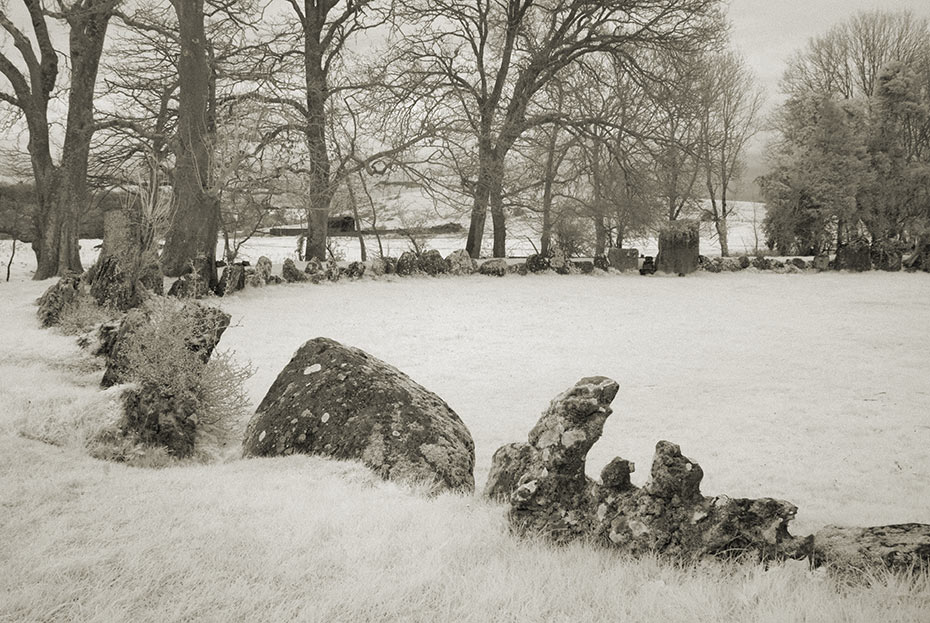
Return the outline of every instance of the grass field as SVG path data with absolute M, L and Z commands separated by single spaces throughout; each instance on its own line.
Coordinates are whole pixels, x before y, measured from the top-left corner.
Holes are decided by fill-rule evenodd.
M 403 486 L 378 481 L 359 466 L 306 457 L 242 461 L 232 447 L 225 462 L 147 470 L 95 461 L 81 449 L 86 432 L 117 415 L 116 393 L 97 390 L 101 371 L 65 335 L 38 329 L 32 302 L 50 282 L 36 284 L 22 277 L 0 287 L 0 585 L 0 621 L 385 621 L 930 621 L 930 578 L 879 575 L 851 584 L 798 563 L 770 566 L 711 563 L 687 566 L 652 558 L 631 560 L 583 545 L 555 549 L 509 536 L 502 507 L 469 495 L 426 498 Z M 747 273 L 646 278 L 635 276 L 423 279 L 273 287 L 218 301 L 235 321 L 220 343 L 257 369 L 247 388 L 256 404 L 298 345 L 323 335 L 364 349 L 400 368 L 450 403 L 470 429 L 476 441 L 478 486 L 483 485 L 493 451 L 502 443 L 523 439 L 549 400 L 584 375 L 607 374 L 622 385 L 603 437 L 590 454 L 589 473 L 617 454 L 636 461 L 635 483 L 644 482 L 655 441 L 668 438 L 705 469 L 704 493 L 786 498 L 801 508 L 793 533 L 804 534 L 830 522 L 861 525 L 930 520 L 930 422 L 926 413 L 930 391 L 930 276 L 923 274 L 777 274 Z

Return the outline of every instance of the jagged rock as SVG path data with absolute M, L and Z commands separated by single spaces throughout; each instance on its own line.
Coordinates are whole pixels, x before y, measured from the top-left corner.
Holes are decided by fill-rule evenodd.
M 603 271 L 607 271 L 610 267 L 609 261 L 607 257 L 603 255 L 595 255 L 593 259 L 593 264 L 596 269 Z
M 343 269 L 338 264 L 335 259 L 331 257 L 327 262 L 325 272 L 326 279 L 332 282 L 338 282 L 343 275 Z
M 217 287 L 217 294 L 220 296 L 225 296 L 244 289 L 246 282 L 246 268 L 244 264 L 240 263 L 236 263 L 225 266 Z
M 543 272 L 550 269 L 550 258 L 541 254 L 533 254 L 526 258 L 525 266 L 528 272 L 537 273 Z
M 255 270 L 255 279 L 260 280 L 263 285 L 268 283 L 271 279 L 272 273 L 272 262 L 267 256 L 260 256 L 256 263 Z
M 309 277 L 306 272 L 298 270 L 293 260 L 289 258 L 284 260 L 282 267 L 282 277 L 287 283 L 308 281 Z
M 591 532 L 595 515 L 591 488 L 593 484 L 584 474 L 586 454 L 595 441 L 601 436 L 603 425 L 611 411 L 609 405 L 618 390 L 618 383 L 605 377 L 589 377 L 583 379 L 554 399 L 529 434 L 528 441 L 533 450 L 529 467 L 522 475 L 512 474 L 518 485 L 511 497 L 510 518 L 511 526 L 519 533 L 542 533 L 557 542 L 567 542 Z
M 801 258 L 793 258 L 788 261 L 797 268 L 803 270 L 809 267 L 808 266 L 807 262 Z
M 716 257 L 707 260 L 701 264 L 701 268 L 707 272 L 714 273 L 719 273 L 723 270 L 722 265 L 723 265 L 722 258 Z
M 395 271 L 398 276 L 408 276 L 416 274 L 419 270 L 417 257 L 412 251 L 406 251 L 401 255 L 396 264 Z
M 459 249 L 451 253 L 444 259 L 447 266 L 447 272 L 453 275 L 470 275 L 477 271 L 477 263 L 465 250 Z
M 492 458 L 492 465 L 484 491 L 486 497 L 503 502 L 509 501 L 511 495 L 517 488 L 519 478 L 525 473 L 529 471 L 536 456 L 536 449 L 528 443 L 512 443 L 500 447 L 494 454 Z
M 327 338 L 315 338 L 301 347 L 274 382 L 248 425 L 243 446 L 245 456 L 269 456 L 301 453 L 360 460 L 386 479 L 430 481 L 436 490 L 473 490 L 474 444 L 469 431 L 446 403 L 395 368 L 358 349 L 345 346 Z
M 863 241 L 855 241 L 838 248 L 834 264 L 835 270 L 848 270 L 858 272 L 862 272 L 871 270 L 871 253 L 869 244 Z
M 751 264 L 753 267 L 759 270 L 771 270 L 773 267 L 772 260 L 763 256 L 758 256 L 752 259 Z
M 50 327 L 58 324 L 62 313 L 68 306 L 74 304 L 81 291 L 82 286 L 80 274 L 71 273 L 61 277 L 56 283 L 49 287 L 37 301 L 37 315 L 43 327 Z
M 322 265 L 320 261 L 317 257 L 311 257 L 307 262 L 305 267 L 304 272 L 309 275 L 315 275 L 323 272 Z
M 427 250 L 420 255 L 417 262 L 417 266 L 418 270 L 429 275 L 434 276 L 447 272 L 447 267 L 444 260 L 438 250 Z
M 163 294 L 163 281 L 161 271 L 157 263 L 140 268 L 140 275 L 135 274 L 121 263 L 120 258 L 114 255 L 101 255 L 94 267 L 93 277 L 90 281 L 90 293 L 96 301 L 98 305 L 121 311 L 126 311 L 142 304 L 148 292 Z
M 811 267 L 816 270 L 820 271 L 824 271 L 830 269 L 830 261 L 829 256 L 825 254 L 821 254 L 814 257 L 811 263 Z
M 749 257 L 744 255 L 738 258 L 739 266 L 741 270 L 748 268 L 752 265 L 752 263 Z
M 357 280 L 362 278 L 366 271 L 366 264 L 356 261 L 350 263 L 345 270 L 345 276 L 349 279 Z
M 510 497 L 509 517 L 512 529 L 519 534 L 540 534 L 559 543 L 583 538 L 631 553 L 658 552 L 682 557 L 751 554 L 766 558 L 806 555 L 808 541 L 796 539 L 788 533 L 787 526 L 797 510 L 791 503 L 766 498 L 755 500 L 703 496 L 699 488 L 704 473 L 698 464 L 682 455 L 678 446 L 664 441 L 658 442 L 648 484 L 639 489 L 629 481 L 634 465 L 617 457 L 603 469 L 601 484 L 585 477 L 585 459 L 590 448 L 600 436 L 618 387 L 617 383 L 605 377 L 587 377 L 553 400 L 529 435 L 528 444 L 512 444 L 497 451 L 486 491 L 491 496 L 504 496 L 514 480 L 519 484 Z
M 898 572 L 916 569 L 930 569 L 930 525 L 913 523 L 862 528 L 852 527 L 827 526 L 813 535 L 813 560 L 816 565 L 826 564 L 839 569 L 860 571 L 878 567 L 885 567 Z
M 168 296 L 184 299 L 198 299 L 203 297 L 210 293 L 209 285 L 199 271 L 192 271 L 177 278 L 168 291 Z
M 184 393 L 177 395 L 167 392 L 165 388 L 153 383 L 145 383 L 141 387 L 128 389 L 122 396 L 126 430 L 134 432 L 142 442 L 165 447 L 169 453 L 179 458 L 185 458 L 193 454 L 197 424 L 196 416 L 198 403 L 192 394 Z
M 571 268 L 572 272 L 578 271 L 583 274 L 591 274 L 594 270 L 595 266 L 593 261 L 583 260 L 574 260 L 571 264 Z
M 506 275 L 508 271 L 508 264 L 505 259 L 495 258 L 486 261 L 481 264 L 478 272 L 483 275 L 502 277 Z
M 743 269 L 740 262 L 740 258 L 728 257 L 724 258 L 720 258 L 720 263 L 721 271 L 737 272 Z
M 638 270 L 639 250 L 634 248 L 617 248 L 613 247 L 608 249 L 608 253 L 607 257 L 611 268 L 620 271 L 634 271 Z
M 106 357 L 106 368 L 101 383 L 101 387 L 109 387 L 126 381 L 127 364 L 126 353 L 134 334 L 143 326 L 150 321 L 152 311 L 144 306 L 127 312 L 117 327 L 112 324 L 106 324 L 101 327 L 101 346 L 98 352 Z M 183 306 L 183 313 L 193 319 L 193 324 L 201 330 L 198 334 L 190 337 L 186 344 L 191 351 L 197 352 L 204 363 L 208 361 L 225 330 L 230 324 L 231 316 L 217 308 L 202 305 L 192 301 L 178 303 Z
M 550 268 L 559 274 L 570 274 L 572 267 L 571 263 L 567 258 L 561 247 L 555 247 L 549 259 Z

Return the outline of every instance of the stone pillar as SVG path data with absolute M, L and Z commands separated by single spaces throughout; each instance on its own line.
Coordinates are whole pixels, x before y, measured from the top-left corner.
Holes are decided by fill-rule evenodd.
M 664 272 L 682 275 L 691 273 L 697 270 L 699 263 L 699 223 L 695 220 L 680 220 L 670 222 L 663 226 L 659 233 L 659 252 L 656 260 L 657 270 Z

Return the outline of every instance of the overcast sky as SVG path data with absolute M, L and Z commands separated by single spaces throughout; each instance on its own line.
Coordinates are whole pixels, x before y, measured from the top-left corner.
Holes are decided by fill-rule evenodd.
M 782 100 L 778 90 L 778 83 L 788 58 L 796 50 L 802 48 L 811 37 L 824 33 L 832 26 L 847 19 L 858 12 L 880 9 L 888 11 L 909 10 L 917 16 L 930 17 L 930 0 L 729 0 L 729 18 L 732 24 L 731 35 L 734 46 L 743 53 L 759 80 L 766 88 L 769 106 Z

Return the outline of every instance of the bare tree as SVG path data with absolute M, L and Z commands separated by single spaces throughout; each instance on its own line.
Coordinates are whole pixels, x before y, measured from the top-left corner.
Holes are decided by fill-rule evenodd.
M 763 101 L 762 91 L 754 85 L 754 79 L 744 60 L 733 52 L 727 52 L 713 57 L 700 97 L 703 116 L 701 135 L 702 158 L 709 204 L 706 215 L 714 224 L 723 258 L 729 256 L 727 220 L 734 210 L 728 202 L 728 192 L 731 184 L 741 174 L 746 145 L 759 129 L 759 114 Z
M 57 10 L 49 10 L 41 0 L 22 0 L 34 33 L 31 37 L 12 21 L 5 7 L 0 10 L 0 25 L 13 42 L 19 58 L 10 53 L 0 51 L 0 71 L 8 84 L 0 93 L 0 101 L 19 109 L 25 119 L 29 135 L 29 150 L 38 203 L 35 220 L 36 238 L 32 245 L 38 262 L 34 279 L 43 279 L 69 271 L 82 271 L 78 242 L 78 229 L 82 210 L 87 202 L 86 180 L 90 145 L 94 130 L 94 92 L 100 60 L 108 25 L 119 0 L 77 0 L 57 3 Z M 68 93 L 68 110 L 60 159 L 56 165 L 52 150 L 50 105 L 59 77 L 59 60 L 50 35 L 51 21 L 62 21 L 69 27 L 68 50 L 70 77 Z
M 789 62 L 782 81 L 782 89 L 790 95 L 798 95 L 804 92 L 835 95 L 846 99 L 874 95 L 880 70 L 889 62 L 897 61 L 910 66 L 924 58 L 930 34 L 928 18 L 918 18 L 908 11 L 893 12 L 883 11 L 862 12 L 835 26 L 822 35 L 811 39 L 805 48 L 795 54 Z
M 408 26 L 402 43 L 414 77 L 423 82 L 432 93 L 445 92 L 452 115 L 464 118 L 476 145 L 478 169 L 474 184 L 470 227 L 466 248 L 474 258 L 480 253 L 487 212 L 490 207 L 494 232 L 493 255 L 504 256 L 506 238 L 503 187 L 507 157 L 516 142 L 531 127 L 547 120 L 530 115 L 531 107 L 547 83 L 588 55 L 611 54 L 628 61 L 627 69 L 638 73 L 644 69 L 633 61 L 633 50 L 667 48 L 698 48 L 713 39 L 718 26 L 715 0 L 613 0 L 598 2 L 575 0 L 536 2 L 532 0 L 434 0 L 409 3 L 403 15 Z

